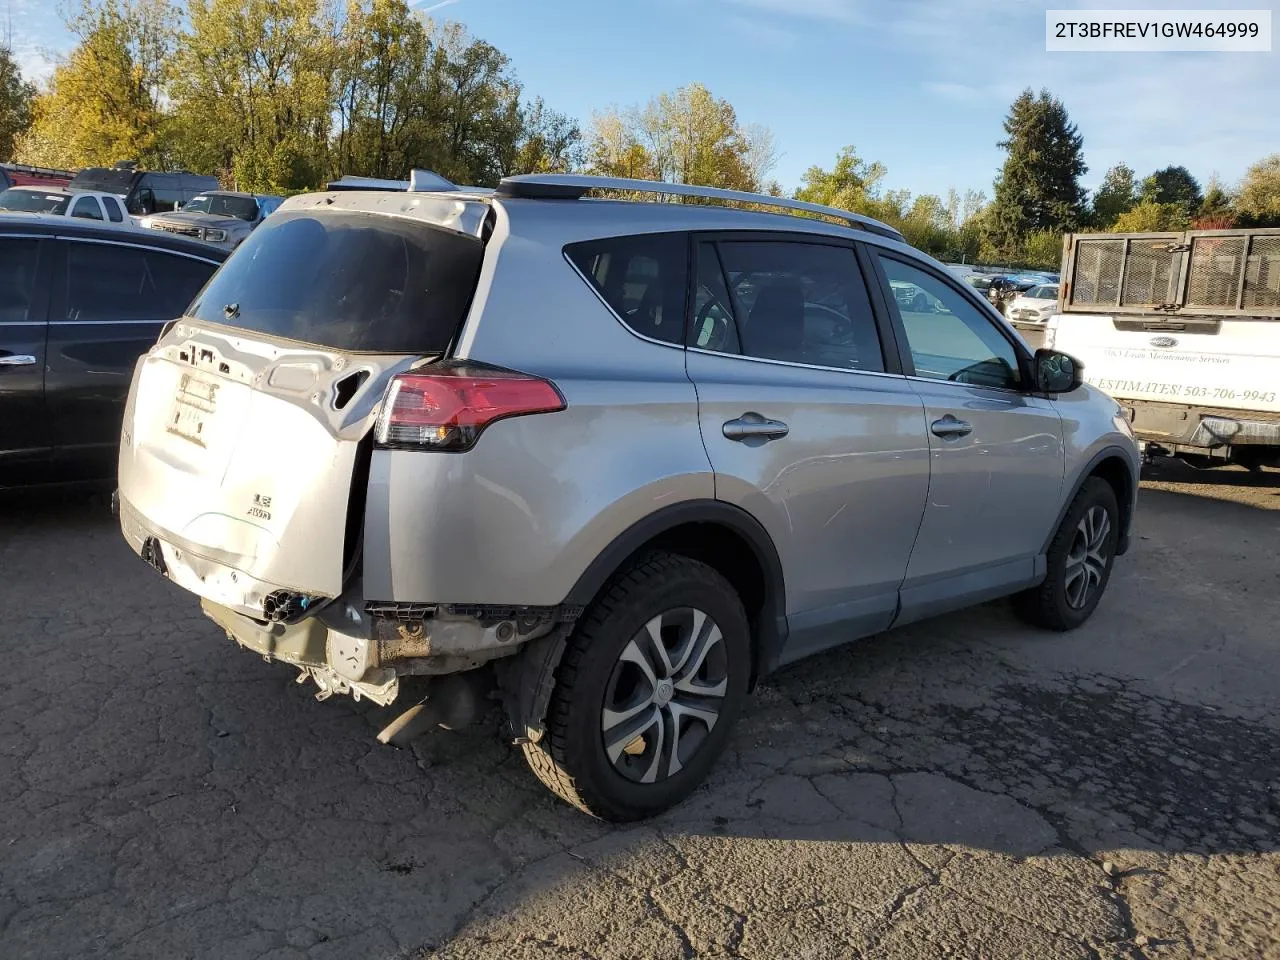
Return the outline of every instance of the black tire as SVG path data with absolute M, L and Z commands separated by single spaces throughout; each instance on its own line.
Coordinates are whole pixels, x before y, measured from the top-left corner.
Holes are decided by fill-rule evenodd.
M 570 638 L 559 667 L 546 719 L 546 733 L 538 743 L 526 742 L 523 747 L 526 760 L 537 777 L 558 796 L 592 816 L 611 822 L 633 821 L 655 815 L 683 800 L 700 784 L 723 749 L 745 700 L 751 667 L 750 628 L 741 600 L 728 581 L 710 566 L 679 555 L 654 552 L 615 575 L 587 609 Z M 650 783 L 637 782 L 620 772 L 606 752 L 603 724 L 607 696 L 617 696 L 617 673 L 624 652 L 655 617 L 688 608 L 705 613 L 719 630 L 724 654 L 716 654 L 725 695 L 716 701 L 720 713 L 708 730 L 699 729 L 693 752 L 676 772 Z M 660 729 L 653 757 L 660 764 L 663 735 Z M 627 767 L 634 758 L 618 756 L 618 761 Z M 671 700 L 686 696 L 678 691 Z
M 1062 632 L 1077 628 L 1091 617 L 1106 589 L 1113 567 L 1120 529 L 1117 499 L 1110 484 L 1098 477 L 1089 477 L 1076 495 L 1048 549 L 1046 579 L 1038 586 L 1015 596 L 1015 609 L 1023 619 L 1035 626 Z M 1097 553 L 1104 559 L 1098 582 L 1091 587 L 1082 602 L 1073 602 L 1069 589 L 1069 576 L 1077 565 L 1072 563 L 1073 550 L 1078 553 L 1083 531 L 1081 525 L 1088 514 L 1098 508 L 1105 512 L 1108 528 Z

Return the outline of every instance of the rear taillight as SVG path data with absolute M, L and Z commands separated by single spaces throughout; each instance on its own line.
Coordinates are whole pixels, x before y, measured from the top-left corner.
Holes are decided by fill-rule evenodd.
M 550 381 L 517 372 L 479 367 L 458 366 L 397 375 L 389 385 L 377 423 L 376 436 L 379 446 L 461 452 L 471 448 L 485 427 L 500 419 L 564 410 L 566 403 L 556 388 Z

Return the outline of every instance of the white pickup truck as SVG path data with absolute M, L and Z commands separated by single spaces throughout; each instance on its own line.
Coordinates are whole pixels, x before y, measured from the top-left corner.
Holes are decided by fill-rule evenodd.
M 1045 345 L 1072 355 L 1083 363 L 1085 380 L 1112 395 L 1124 410 L 1148 455 L 1164 454 L 1207 463 L 1238 463 L 1254 469 L 1280 465 L 1280 228 L 1136 234 L 1068 234 L 1065 239 L 1058 313 L 1046 323 Z

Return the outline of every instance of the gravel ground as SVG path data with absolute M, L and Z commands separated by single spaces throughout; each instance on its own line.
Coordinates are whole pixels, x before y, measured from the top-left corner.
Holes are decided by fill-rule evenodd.
M 1092 623 L 1067 637 L 1026 629 L 1000 603 L 919 625 L 793 666 L 760 688 L 712 780 L 682 807 L 651 823 L 623 830 L 599 824 L 552 800 L 489 724 L 470 733 L 433 733 L 401 752 L 373 740 L 389 711 L 335 699 L 317 704 L 287 669 L 239 652 L 198 612 L 196 604 L 129 555 L 102 504 L 45 498 L 0 505 L 0 916 L 0 958 L 32 958 L 696 957 L 1280 957 L 1280 475 L 1161 467 L 1144 484 L 1135 542 Z

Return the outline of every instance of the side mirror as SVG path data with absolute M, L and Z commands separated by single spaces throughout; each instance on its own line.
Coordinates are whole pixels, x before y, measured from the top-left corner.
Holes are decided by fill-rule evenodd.
M 1055 394 L 1072 392 L 1083 384 L 1083 365 L 1071 355 L 1044 348 L 1036 350 L 1033 363 L 1034 367 L 1033 375 L 1036 388 L 1039 392 Z

